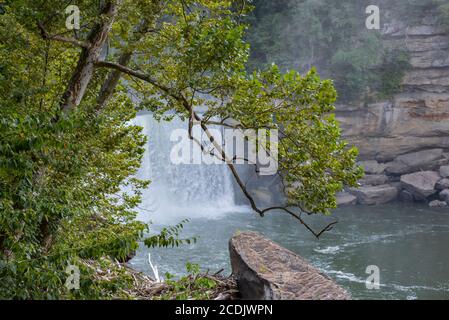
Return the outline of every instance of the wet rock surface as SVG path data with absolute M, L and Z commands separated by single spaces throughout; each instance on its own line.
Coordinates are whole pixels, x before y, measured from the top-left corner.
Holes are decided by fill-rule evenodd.
M 440 208 L 447 207 L 448 205 L 445 201 L 435 200 L 434 200 L 429 203 L 429 207 L 434 208 Z
M 360 152 L 360 159 L 369 161 L 376 160 L 381 163 L 393 162 L 398 156 L 431 149 L 449 149 L 449 29 L 441 27 L 434 18 L 434 14 L 423 12 L 422 18 L 410 23 L 404 23 L 403 17 L 396 16 L 394 5 L 385 9 L 388 13 L 381 31 L 383 44 L 390 49 L 404 50 L 409 57 L 410 68 L 406 71 L 402 82 L 401 91 L 389 98 L 371 103 L 352 103 L 337 106 L 336 115 L 341 124 L 345 138 L 358 147 Z M 419 168 L 419 163 L 413 165 L 414 169 L 407 164 L 396 163 L 390 170 L 394 173 L 400 175 L 433 168 Z M 378 174 L 383 173 L 376 170 L 369 170 L 376 163 L 371 163 L 364 169 L 367 174 Z M 384 6 L 388 7 L 387 1 Z
M 446 189 L 442 191 L 439 194 L 439 196 L 440 200 L 444 201 L 449 202 L 449 189 Z
M 430 196 L 431 196 L 438 192 L 435 188 L 437 183 L 441 178 L 438 172 L 431 171 L 424 171 L 422 172 L 418 172 L 402 176 L 401 181 L 403 188 L 413 194 L 415 198 L 420 200 L 424 200 Z
M 350 295 L 330 278 L 323 274 L 304 259 L 290 251 L 254 232 L 236 233 L 231 239 L 229 245 L 233 274 L 236 278 L 239 290 L 243 299 L 264 300 L 345 300 L 350 299 Z
M 398 191 L 395 187 L 385 184 L 387 185 L 373 186 L 369 186 L 361 187 L 357 189 L 351 189 L 352 194 L 357 197 L 357 203 L 363 205 L 375 205 L 387 203 L 392 201 L 396 199 L 398 195 Z
M 449 189 L 449 180 L 448 178 L 444 178 L 444 179 L 439 180 L 436 185 L 435 188 L 438 190 L 442 190 Z
M 449 176 L 449 166 L 444 166 L 440 167 L 439 171 L 440 175 L 444 178 L 448 178 Z

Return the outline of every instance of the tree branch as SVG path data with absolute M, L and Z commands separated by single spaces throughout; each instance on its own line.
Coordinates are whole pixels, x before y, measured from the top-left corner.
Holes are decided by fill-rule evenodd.
M 221 146 L 216 141 L 203 120 L 198 114 L 193 111 L 193 107 L 189 103 L 185 97 L 178 93 L 174 93 L 172 89 L 160 84 L 148 74 L 133 70 L 125 66 L 111 62 L 100 61 L 96 63 L 96 67 L 102 67 L 117 70 L 131 76 L 138 78 L 151 84 L 176 100 L 181 104 L 189 115 L 189 138 L 194 141 L 200 146 L 202 151 L 205 150 L 204 146 L 191 134 L 191 130 L 193 122 L 196 122 L 200 124 L 203 131 L 207 136 L 210 141 L 221 156 L 221 161 L 226 163 L 238 185 L 245 196 L 250 203 L 251 208 L 262 217 L 268 212 L 278 210 L 285 212 L 297 220 L 318 239 L 319 239 L 322 234 L 332 229 L 334 225 L 338 223 L 338 221 L 331 222 L 320 231 L 316 231 L 311 227 L 302 219 L 301 214 L 296 213 L 287 207 L 278 206 L 264 209 L 260 209 L 246 187 L 245 183 L 241 179 L 235 167 L 231 158 L 229 158 Z M 309 213 L 299 206 L 298 207 L 302 212 Z M 219 122 L 218 122 L 214 124 L 224 124 Z
M 112 70 L 108 75 L 100 90 L 99 95 L 97 99 L 97 113 L 101 110 L 112 95 L 122 75 L 122 72 L 118 70 Z M 149 22 L 147 19 L 143 19 L 135 29 L 131 42 L 137 42 L 142 39 L 145 33 L 148 32 Z M 127 66 L 131 60 L 133 53 L 133 48 L 129 48 L 124 51 L 118 59 L 118 63 L 123 66 Z
M 63 36 L 59 35 L 50 35 L 46 30 L 44 26 L 41 22 L 38 22 L 38 27 L 40 31 L 42 38 L 46 40 L 52 40 L 71 44 L 75 46 L 83 48 L 88 49 L 90 48 L 90 44 L 84 41 L 76 40 L 78 39 Z
M 129 68 L 123 65 L 116 63 L 104 61 L 98 61 L 95 65 L 96 67 L 113 69 L 142 80 L 147 82 L 151 84 L 165 93 L 177 99 L 180 97 L 178 96 L 173 94 L 171 89 L 165 86 L 161 85 L 160 85 L 150 76 L 142 72 L 136 71 Z

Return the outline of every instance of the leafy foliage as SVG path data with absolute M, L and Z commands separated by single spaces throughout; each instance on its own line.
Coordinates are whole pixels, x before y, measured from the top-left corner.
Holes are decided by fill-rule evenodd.
M 190 263 L 186 263 L 186 267 L 187 275 L 177 279 L 172 275 L 168 273 L 165 274 L 165 283 L 167 287 L 161 295 L 155 298 L 157 299 L 166 300 L 209 300 L 214 293 L 214 290 L 217 286 L 217 281 L 205 275 L 201 275 L 199 265 Z
M 7 1 L 0 19 L 0 252 L 0 298 L 42 299 L 111 297 L 129 284 L 125 271 L 122 279 L 114 282 L 94 281 L 92 269 L 82 267 L 81 287 L 78 293 L 69 292 L 64 285 L 67 275 L 65 271 L 67 264 L 81 265 L 83 260 L 92 259 L 105 264 L 115 260 L 124 260 L 133 253 L 149 227 L 135 219 L 142 189 L 148 187 L 148 182 L 132 178 L 139 166 L 145 141 L 140 128 L 129 123 L 140 107 L 152 110 L 156 118 L 169 116 L 190 119 L 199 108 L 209 107 L 200 122 L 207 126 L 210 119 L 234 119 L 243 128 L 273 128 L 283 131 L 279 145 L 279 170 L 287 182 L 290 204 L 304 208 L 313 213 L 326 213 L 335 206 L 335 193 L 346 185 L 354 186 L 362 170 L 354 165 L 357 152 L 340 139 L 340 131 L 332 113 L 336 92 L 331 81 L 322 81 L 314 70 L 304 75 L 294 72 L 284 74 L 275 66 L 248 75 L 245 68 L 250 47 L 243 39 L 246 28 L 241 22 L 250 9 L 244 1 L 206 0 L 165 1 L 153 0 L 123 0 L 108 35 L 108 48 L 101 58 L 115 63 L 123 53 L 133 52 L 128 68 L 119 68 L 125 75 L 105 105 L 100 107 L 96 103 L 101 87 L 106 81 L 110 65 L 96 64 L 84 95 L 71 111 L 61 111 L 61 101 L 72 78 L 86 54 L 86 48 L 44 37 L 41 27 L 43 23 L 48 34 L 70 36 L 80 42 L 93 40 L 98 25 L 111 18 L 99 14 L 98 0 L 77 1 L 82 13 L 82 30 L 76 33 L 65 30 L 65 1 L 17 0 Z M 181 224 L 146 240 L 148 246 L 170 246 L 187 243 L 193 239 L 178 240 Z M 194 285 L 202 288 L 214 285 L 200 281 Z
M 184 244 L 192 244 L 196 242 L 197 238 L 180 239 L 180 233 L 184 226 L 184 224 L 188 222 L 188 220 L 185 220 L 175 226 L 165 227 L 161 230 L 159 234 L 149 237 L 144 240 L 145 245 L 150 248 L 157 247 L 178 247 Z
M 59 111 L 58 103 L 76 61 L 77 50 L 69 50 L 61 45 L 44 41 L 34 30 L 27 30 L 33 19 L 30 15 L 41 15 L 49 9 L 32 10 L 40 4 L 35 1 L 27 3 L 15 2 L 6 8 L 6 14 L 0 17 L 0 89 L 1 93 L 0 108 L 1 112 L 0 129 L 0 250 L 0 297 L 28 299 L 33 298 L 55 299 L 71 295 L 64 286 L 67 275 L 65 269 L 69 263 L 79 264 L 79 259 L 108 256 L 114 259 L 123 260 L 135 250 L 147 226 L 135 220 L 135 208 L 140 200 L 139 192 L 129 195 L 122 191 L 123 187 L 135 190 L 147 186 L 148 182 L 128 178 L 139 168 L 145 140 L 140 128 L 126 124 L 135 116 L 136 111 L 123 91 L 119 92 L 102 113 L 96 113 L 94 108 L 100 77 L 94 81 L 80 108 L 69 114 Z M 80 295 L 86 297 L 97 296 L 99 292 L 93 289 L 88 277 L 82 277 Z

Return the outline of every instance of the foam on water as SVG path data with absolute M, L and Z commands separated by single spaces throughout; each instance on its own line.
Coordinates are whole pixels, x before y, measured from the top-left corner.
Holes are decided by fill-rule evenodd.
M 340 249 L 340 246 L 330 246 L 323 249 L 314 249 L 315 252 L 325 254 L 333 254 L 337 253 Z

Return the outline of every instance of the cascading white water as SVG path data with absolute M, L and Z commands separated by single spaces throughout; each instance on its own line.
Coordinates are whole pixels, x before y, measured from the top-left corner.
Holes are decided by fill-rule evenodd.
M 217 218 L 228 212 L 240 211 L 244 209 L 235 204 L 231 174 L 225 164 L 206 165 L 202 164 L 173 164 L 170 160 L 170 154 L 175 142 L 170 142 L 170 136 L 174 129 L 187 129 L 187 123 L 176 118 L 169 122 L 154 120 L 152 113 L 139 114 L 133 121 L 133 124 L 143 127 L 144 133 L 148 138 L 146 149 L 140 170 L 137 174 L 138 178 L 152 180 L 149 189 L 144 190 L 139 219 L 146 222 L 152 221 L 157 224 L 167 224 L 179 221 L 186 218 Z

